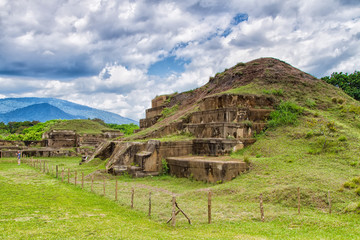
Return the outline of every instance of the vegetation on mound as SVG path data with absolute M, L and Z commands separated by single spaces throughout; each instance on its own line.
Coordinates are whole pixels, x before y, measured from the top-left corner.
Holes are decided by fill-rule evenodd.
M 330 75 L 332 76 L 326 76 L 322 78 L 321 79 L 328 83 L 340 88 L 341 89 L 347 94 L 357 100 L 360 100 L 360 72 L 358 71 L 353 71 L 355 72 L 351 74 L 345 73 L 340 72 L 340 73 L 335 72 Z
M 107 127 L 96 121 L 90 120 L 65 120 L 56 124 L 51 127 L 51 130 L 71 130 L 75 131 L 79 134 L 101 134 L 103 129 L 104 130 L 109 130 L 111 129 Z
M 275 111 L 273 111 L 270 115 L 270 119 L 268 122 L 268 126 L 271 128 L 288 125 L 294 125 L 298 124 L 298 116 L 303 113 L 303 108 L 292 102 L 291 102 L 285 101 L 287 102 L 282 102 L 277 106 Z
M 101 134 L 103 130 L 110 130 L 114 129 L 122 132 L 126 135 L 131 135 L 135 129 L 140 128 L 134 124 L 105 124 L 101 119 L 86 120 L 80 119 L 82 120 L 51 120 L 43 123 L 38 121 L 28 122 L 30 121 L 22 122 L 9 122 L 8 124 L 0 123 L 0 139 L 11 141 L 37 141 L 42 140 L 42 135 L 46 132 L 52 130 L 71 130 L 75 131 L 79 134 Z
M 37 123 L 31 126 L 28 125 L 29 122 L 23 122 L 9 123 L 8 125 L 13 126 L 11 125 L 20 126 L 15 132 L 11 134 L 11 131 L 6 133 L 2 133 L 0 136 L 2 139 L 10 141 L 37 141 L 42 140 L 42 136 L 44 132 L 48 131 L 52 128 L 51 127 L 64 120 L 51 120 L 43 123 L 41 122 L 35 122 Z

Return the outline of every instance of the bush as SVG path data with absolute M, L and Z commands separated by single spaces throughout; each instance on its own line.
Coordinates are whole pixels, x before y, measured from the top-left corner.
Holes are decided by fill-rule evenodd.
M 311 99 L 307 99 L 305 103 L 306 106 L 310 108 L 314 108 L 316 106 L 316 102 L 315 101 Z
M 270 119 L 268 122 L 269 127 L 273 128 L 275 127 L 289 125 L 296 125 L 298 122 L 298 116 L 302 114 L 303 110 L 303 108 L 292 102 L 285 101 L 287 102 L 282 102 L 278 105 L 277 109 L 270 114 Z
M 347 138 L 344 136 L 342 136 L 338 138 L 338 141 L 342 142 L 347 141 Z
M 355 191 L 355 192 L 359 197 L 360 195 L 360 187 L 358 187 Z
M 248 156 L 244 156 L 244 161 L 248 166 L 250 164 L 250 160 Z
M 162 168 L 160 174 L 161 175 L 168 175 L 169 173 L 169 169 L 168 164 L 166 160 L 167 159 L 162 159 Z
M 242 62 L 238 62 L 240 63 L 237 63 L 235 67 L 244 66 L 246 66 L 246 64 Z
M 353 182 L 345 182 L 343 185 L 344 189 L 345 188 L 351 189 L 356 188 L 356 184 Z
M 306 132 L 305 138 L 308 139 L 312 137 L 313 137 L 314 133 L 311 131 L 307 133 Z
M 175 114 L 175 113 L 178 109 L 179 108 L 179 104 L 174 105 L 173 107 L 169 108 L 164 108 L 161 113 L 162 115 L 162 119 L 170 116 L 174 114 Z

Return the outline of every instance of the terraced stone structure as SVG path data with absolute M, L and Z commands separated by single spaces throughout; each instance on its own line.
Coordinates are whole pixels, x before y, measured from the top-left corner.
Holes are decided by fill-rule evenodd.
M 102 146 L 89 161 L 96 157 L 103 159 L 110 159 L 107 164 L 107 171 L 116 175 L 126 171 L 135 176 L 157 175 L 162 167 L 162 159 L 166 159 L 170 169 L 170 174 L 180 177 L 191 177 L 197 180 L 210 182 L 229 181 L 247 169 L 245 163 L 218 156 L 227 156 L 231 151 L 235 151 L 255 142 L 254 133 L 258 133 L 266 127 L 266 120 L 271 112 L 275 100 L 269 97 L 253 95 L 224 94 L 206 97 L 200 101 L 198 111 L 193 112 L 179 122 L 167 126 L 162 130 L 152 133 L 159 137 L 180 132 L 190 134 L 196 138 L 186 141 L 161 142 L 152 139 L 146 142 L 110 142 Z M 155 124 L 162 116 L 160 109 L 164 109 L 164 104 L 169 96 L 156 97 L 152 102 L 152 108 L 146 111 L 147 118 L 140 121 L 140 125 L 143 130 Z
M 267 120 L 276 105 L 283 99 L 282 92 L 278 95 L 274 95 L 271 90 L 277 90 L 281 86 L 290 86 L 295 92 L 314 91 L 313 87 L 317 80 L 312 76 L 301 71 L 282 61 L 271 58 L 260 58 L 247 63 L 240 63 L 210 78 L 208 83 L 199 88 L 186 92 L 160 96 L 153 99 L 151 108 L 146 110 L 146 118 L 140 120 L 140 131 L 122 141 L 106 143 L 100 146 L 90 160 L 96 157 L 103 159 L 108 159 L 106 168 L 109 173 L 120 174 L 126 171 L 135 176 L 157 175 L 161 170 L 163 160 L 167 161 L 171 174 L 181 177 L 191 177 L 195 179 L 210 182 L 227 181 L 235 177 L 246 168 L 243 164 L 229 164 L 234 160 L 229 157 L 229 153 L 243 148 L 255 142 L 254 135 L 265 129 Z M 173 141 L 179 136 L 183 141 Z M 287 100 L 292 96 L 286 96 Z

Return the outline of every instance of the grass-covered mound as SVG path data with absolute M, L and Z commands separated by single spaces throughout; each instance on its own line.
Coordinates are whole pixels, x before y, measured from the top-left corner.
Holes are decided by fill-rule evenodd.
M 6 125 L 7 124 L 0 123 L 0 131 L 0 139 L 12 141 L 28 141 L 41 140 L 44 133 L 51 130 L 70 130 L 75 131 L 79 134 L 100 134 L 104 131 L 118 130 L 126 135 L 131 135 L 135 129 L 140 128 L 134 124 L 108 124 L 99 119 L 88 120 L 80 119 L 75 120 L 52 120 L 45 122 L 12 122 Z M 16 126 L 16 129 L 13 127 Z
M 75 131 L 79 134 L 101 134 L 103 130 L 110 130 L 112 129 L 104 125 L 97 121 L 89 120 L 65 120 L 58 122 L 58 123 L 51 126 L 51 130 L 71 130 Z

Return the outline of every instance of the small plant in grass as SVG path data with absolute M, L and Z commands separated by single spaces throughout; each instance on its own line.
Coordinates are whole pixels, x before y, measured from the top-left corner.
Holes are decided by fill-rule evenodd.
M 248 156 L 244 156 L 244 160 L 243 160 L 248 166 L 250 164 L 250 160 Z
M 162 166 L 160 175 L 168 175 L 169 173 L 169 169 L 168 164 L 166 160 L 167 159 L 162 159 Z
M 270 119 L 268 122 L 269 127 L 273 128 L 281 126 L 290 125 L 296 125 L 298 122 L 298 117 L 302 114 L 303 110 L 303 108 L 292 102 L 285 101 L 287 102 L 282 102 L 278 105 L 277 109 L 270 114 Z
M 350 166 L 355 167 L 358 165 L 358 162 L 354 161 L 355 162 L 351 162 L 350 165 Z
M 315 129 L 315 134 L 319 136 L 323 136 L 324 138 L 322 149 L 324 150 L 327 146 L 328 142 L 328 140 L 332 135 L 333 133 L 337 131 L 336 126 L 335 128 L 335 123 L 331 121 L 327 121 L 320 119 L 314 119 L 314 118 L 307 121 L 308 126 L 314 129 Z M 346 139 L 347 138 L 343 139 L 346 140 Z
M 342 136 L 338 138 L 338 141 L 342 142 L 347 141 L 347 138 L 344 136 Z
M 306 133 L 305 138 L 308 139 L 312 138 L 314 134 L 313 131 L 310 131 Z
M 283 89 L 273 89 L 269 90 L 265 89 L 264 88 L 263 93 L 266 94 L 278 96 L 283 96 L 284 94 L 284 93 Z
M 314 100 L 307 98 L 309 99 L 306 99 L 305 105 L 310 108 L 314 108 L 316 106 L 316 102 Z
M 360 195 L 360 187 L 358 187 L 355 191 L 355 192 L 359 197 Z

